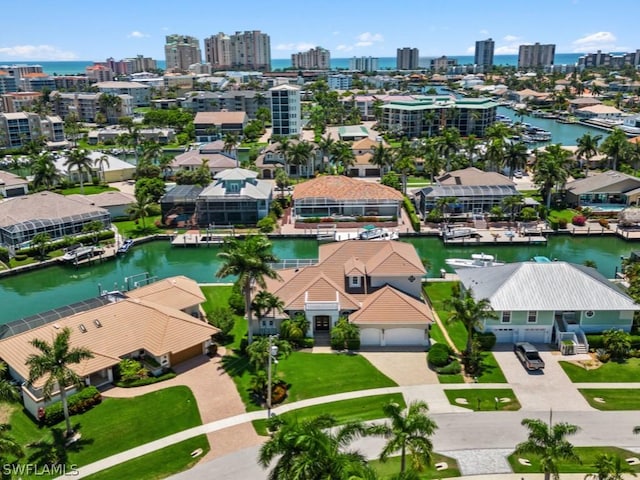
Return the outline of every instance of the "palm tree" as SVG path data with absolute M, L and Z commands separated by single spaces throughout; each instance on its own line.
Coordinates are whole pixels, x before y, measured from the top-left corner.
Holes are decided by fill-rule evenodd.
M 513 130 L 502 122 L 497 122 L 486 128 L 485 133 L 485 137 L 489 140 L 499 140 L 503 141 L 512 136 Z
M 50 400 L 55 387 L 59 390 L 65 419 L 67 436 L 73 433 L 71 426 L 68 409 L 66 388 L 71 385 L 82 386 L 82 378 L 69 367 L 94 357 L 93 353 L 88 349 L 80 347 L 70 347 L 71 328 L 65 327 L 56 336 L 51 343 L 38 339 L 32 339 L 29 343 L 41 353 L 30 354 L 27 358 L 26 364 L 29 368 L 29 377 L 27 382 L 29 387 L 44 376 L 45 380 L 42 390 L 44 398 Z
M 264 317 L 271 311 L 274 316 L 279 311 L 283 311 L 284 303 L 279 297 L 265 290 L 260 290 L 255 296 L 252 302 L 252 308 L 258 319 Z
M 0 401 L 15 402 L 20 400 L 20 395 L 16 387 L 11 383 L 7 377 L 7 366 L 5 362 L 0 361 Z
M 487 164 L 486 168 L 492 168 L 498 171 L 500 165 L 504 164 L 505 154 L 505 140 L 494 138 L 488 143 L 485 155 L 486 164 Z
M 236 276 L 245 298 L 245 311 L 247 315 L 248 327 L 248 344 L 252 343 L 253 339 L 252 312 L 251 307 L 251 295 L 253 284 L 257 284 L 261 289 L 266 289 L 265 278 L 278 279 L 279 275 L 273 268 L 271 264 L 278 261 L 277 257 L 272 253 L 272 245 L 265 236 L 258 235 L 250 236 L 241 241 L 235 238 L 230 238 L 225 241 L 222 252 L 218 253 L 218 257 L 222 260 L 222 264 L 216 274 L 217 277 Z
M 509 171 L 509 179 L 513 179 L 513 174 L 515 170 L 523 169 L 526 165 L 528 157 L 528 150 L 526 146 L 523 142 L 508 142 L 504 152 L 504 163 Z
M 436 140 L 433 138 L 428 138 L 422 142 L 420 150 L 424 163 L 424 170 L 430 174 L 430 182 L 434 184 L 434 178 L 440 174 L 445 165 L 445 161 L 438 151 Z
M 624 480 L 626 475 L 636 476 L 633 470 L 620 456 L 609 454 L 599 454 L 596 458 L 595 462 L 592 466 L 596 469 L 596 473 L 589 474 L 585 478 L 585 480 Z
M 506 197 L 502 200 L 502 206 L 509 210 L 510 216 L 510 222 L 513 222 L 514 218 L 514 215 L 516 208 L 521 206 L 524 198 L 520 195 L 513 195 Z
M 274 459 L 278 459 L 268 475 L 269 480 L 297 479 L 302 480 L 328 479 L 372 478 L 373 475 L 364 457 L 357 451 L 346 450 L 354 439 L 367 434 L 367 428 L 360 423 L 350 423 L 338 427 L 335 418 L 324 415 L 299 421 L 296 417 L 292 420 L 275 417 L 270 421 L 270 428 L 275 431 L 270 438 L 260 449 L 258 460 L 260 465 L 264 468 L 268 467 Z
M 406 454 L 411 455 L 412 466 L 415 471 L 422 471 L 425 466 L 431 465 L 433 456 L 433 445 L 429 437 L 434 434 L 437 427 L 436 423 L 427 415 L 428 407 L 424 401 L 415 401 L 410 403 L 406 411 L 398 404 L 394 402 L 387 403 L 383 407 L 384 414 L 390 420 L 388 425 L 382 425 L 376 429 L 376 433 L 381 434 L 388 439 L 380 454 L 380 460 L 384 462 L 395 453 L 400 451 L 401 461 L 400 473 L 404 474 L 406 467 Z
M 139 193 L 136 196 L 136 202 L 132 204 L 127 207 L 126 212 L 132 220 L 141 220 L 143 229 L 146 229 L 146 223 L 145 219 L 151 215 L 153 211 L 153 205 L 154 205 L 150 196 Z
M 290 154 L 290 159 L 291 163 L 298 166 L 298 174 L 300 171 L 300 167 L 306 164 L 307 178 L 309 178 L 311 170 L 309 163 L 310 160 L 313 156 L 314 147 L 313 144 L 308 142 L 303 139 L 292 146 Z
M 84 177 L 85 173 L 90 173 L 93 162 L 89 155 L 89 151 L 82 149 L 72 149 L 64 163 L 64 165 L 68 171 L 69 175 L 71 175 L 71 171 L 74 167 L 78 172 L 81 194 L 84 194 Z
M 324 170 L 325 157 L 329 162 L 329 156 L 335 141 L 329 133 L 326 137 L 321 137 L 317 144 L 318 144 L 318 147 L 322 154 L 322 165 Z
M 394 152 L 393 170 L 401 175 L 402 183 L 402 193 L 406 195 L 407 189 L 407 176 L 415 170 L 415 151 L 406 138 L 403 138 L 399 147 Z
M 602 139 L 602 135 L 593 135 L 590 133 L 586 133 L 577 139 L 577 145 L 578 147 L 575 153 L 576 157 L 579 159 L 583 158 L 587 161 L 583 165 L 585 169 L 585 176 L 588 171 L 590 159 L 595 156 L 598 152 L 598 142 Z
M 459 295 L 454 295 L 446 301 L 446 306 L 451 312 L 448 322 L 454 322 L 458 321 L 463 324 L 467 331 L 467 341 L 465 353 L 467 356 L 471 354 L 473 346 L 473 333 L 476 327 L 482 327 L 485 319 L 497 319 L 498 317 L 488 299 L 484 299 L 476 300 L 473 295 L 472 289 L 467 289 Z
M 142 160 L 151 164 L 155 164 L 159 163 L 157 159 L 161 156 L 163 152 L 163 148 L 161 144 L 156 141 L 151 140 L 145 141 L 142 145 Z
M 613 170 L 617 170 L 619 165 L 628 160 L 630 149 L 630 144 L 627 139 L 626 135 L 622 129 L 614 128 L 611 134 L 603 142 L 600 148 L 601 152 L 608 156 L 610 168 Z
M 342 173 L 348 176 L 350 168 L 355 164 L 355 156 L 350 144 L 343 141 L 337 141 L 333 146 L 331 155 L 333 160 L 338 167 L 337 168 L 338 173 Z
M 50 189 L 57 183 L 58 183 L 61 177 L 56 167 L 53 154 L 47 151 L 37 156 L 31 166 L 31 173 L 33 176 L 33 180 L 32 180 L 34 187 L 38 188 L 42 187 L 46 189 Z
M 283 158 L 283 164 L 285 172 L 290 175 L 288 167 L 288 162 L 290 151 L 291 153 L 292 145 L 291 140 L 287 137 L 280 138 L 278 146 L 277 145 L 276 150 Z
M 445 128 L 443 130 L 438 138 L 438 149 L 440 153 L 446 160 L 446 171 L 450 171 L 451 157 L 457 154 L 461 143 L 459 131 L 455 128 Z
M 109 160 L 107 155 L 100 155 L 102 156 L 96 158 L 94 161 L 94 166 L 99 169 L 100 173 L 100 178 L 102 182 L 105 182 L 105 172 L 104 174 L 105 166 L 108 167 L 110 166 Z
M 14 438 L 7 433 L 11 429 L 11 425 L 7 424 L 0 424 L 0 462 L 4 466 L 11 465 L 7 460 L 7 456 L 18 458 L 22 458 L 24 455 L 22 448 L 18 442 Z
M 236 159 L 236 166 L 239 166 L 237 153 L 234 155 L 233 153 L 239 143 L 239 139 L 237 134 L 233 133 L 227 133 L 224 137 L 223 153 L 225 152 Z
M 539 457 L 545 480 L 550 480 L 552 475 L 555 480 L 559 480 L 559 460 L 581 461 L 573 449 L 573 445 L 567 441 L 565 437 L 578 433 L 579 427 L 571 424 L 565 423 L 548 424 L 541 420 L 524 418 L 521 423 L 529 430 L 528 440 L 518 444 L 515 449 L 515 454 L 532 454 Z
M 546 207 L 550 210 L 551 204 L 551 197 L 553 189 L 565 184 L 569 174 L 567 167 L 568 161 L 571 154 L 568 150 L 563 149 L 559 143 L 552 145 L 548 145 L 543 152 L 536 152 L 536 161 L 534 165 L 534 169 L 533 182 L 540 188 L 542 196 L 546 197 Z
M 473 164 L 478 147 L 479 143 L 478 139 L 475 135 L 471 134 L 463 140 L 463 146 L 466 152 L 469 165 Z
M 425 123 L 428 127 L 428 137 L 431 138 L 432 136 L 432 129 L 435 121 L 437 117 L 435 111 L 431 110 L 426 110 L 423 117 Z
M 380 169 L 381 177 L 392 164 L 392 157 L 390 151 L 383 143 L 384 142 L 379 142 L 376 146 L 373 151 L 372 157 L 370 163 L 376 166 Z

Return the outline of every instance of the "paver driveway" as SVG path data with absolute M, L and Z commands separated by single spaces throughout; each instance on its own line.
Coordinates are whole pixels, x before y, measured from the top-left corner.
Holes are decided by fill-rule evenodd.
M 376 368 L 394 381 L 400 386 L 420 385 L 431 384 L 438 384 L 437 374 L 427 367 L 426 352 L 422 351 L 361 351 L 361 355 L 365 358 Z

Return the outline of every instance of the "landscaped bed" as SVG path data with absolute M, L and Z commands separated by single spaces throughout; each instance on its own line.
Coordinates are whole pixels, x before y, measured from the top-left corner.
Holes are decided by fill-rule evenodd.
M 449 390 L 445 389 L 444 392 L 448 399 L 451 405 L 462 407 L 475 411 L 513 411 L 520 410 L 521 406 L 519 402 L 511 389 L 470 389 L 466 390 L 458 389 L 453 389 Z
M 450 478 L 460 476 L 460 472 L 456 460 L 434 452 L 432 466 L 419 473 L 417 478 L 421 480 L 432 479 Z M 390 457 L 385 463 L 375 460 L 368 462 L 378 474 L 380 480 L 390 479 L 400 472 L 400 465 L 401 461 L 400 456 Z M 436 469 L 436 465 L 444 462 L 447 464 L 447 468 L 440 470 Z M 407 465 L 411 465 L 411 458 L 408 454 L 406 459 Z

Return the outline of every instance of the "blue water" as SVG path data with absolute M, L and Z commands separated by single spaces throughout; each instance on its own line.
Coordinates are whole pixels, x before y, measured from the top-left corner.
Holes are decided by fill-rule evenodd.
M 87 66 L 93 65 L 94 61 L 20 61 L 12 60 L 10 61 L 0 60 L 0 65 L 11 65 L 18 64 L 41 65 L 44 72 L 53 75 L 61 75 L 84 74 Z M 561 53 L 555 55 L 554 63 L 557 65 L 572 65 L 578 62 L 578 58 L 583 54 L 571 53 Z M 516 66 L 518 59 L 518 55 L 496 55 L 494 58 L 495 65 Z M 396 69 L 396 57 L 380 57 L 378 62 L 379 70 L 392 70 Z M 331 68 L 335 70 L 340 69 L 349 69 L 350 58 L 331 58 Z M 273 70 L 291 68 L 291 61 L 289 57 L 286 59 L 272 59 L 271 65 Z M 448 57 L 457 60 L 459 65 L 469 65 L 474 63 L 474 56 L 457 56 L 453 55 Z M 429 60 L 433 57 L 420 57 L 420 66 L 426 68 L 429 66 Z M 165 60 L 157 60 L 157 66 L 161 69 L 165 68 Z

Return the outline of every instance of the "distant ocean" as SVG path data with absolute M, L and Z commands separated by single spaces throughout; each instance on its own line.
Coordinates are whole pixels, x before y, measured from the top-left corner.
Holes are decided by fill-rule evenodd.
M 2 65 L 26 64 L 33 65 L 41 65 L 44 72 L 53 75 L 61 75 L 84 74 L 86 67 L 92 65 L 94 61 L 6 61 L 0 60 L 0 69 Z M 554 65 L 572 65 L 577 63 L 578 59 L 582 54 L 576 53 L 561 53 L 555 55 Z M 513 66 L 517 66 L 518 55 L 496 55 L 494 58 L 494 65 Z M 379 70 L 392 70 L 396 69 L 396 57 L 380 57 L 378 63 Z M 350 58 L 331 58 L 331 68 L 334 70 L 349 69 Z M 291 68 L 291 59 L 272 59 L 271 65 L 273 71 Z M 449 58 L 456 59 L 459 65 L 469 65 L 474 63 L 474 56 L 448 56 Z M 435 57 L 420 57 L 420 67 L 428 68 L 430 59 Z M 158 68 L 164 69 L 165 65 L 165 60 L 157 60 Z

